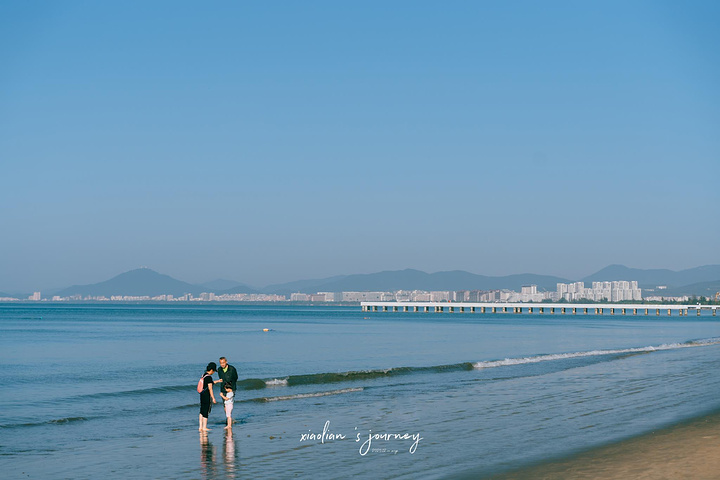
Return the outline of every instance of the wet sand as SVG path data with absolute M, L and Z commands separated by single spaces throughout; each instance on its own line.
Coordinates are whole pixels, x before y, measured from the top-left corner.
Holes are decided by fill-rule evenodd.
M 530 480 L 582 479 L 603 480 L 629 479 L 636 480 L 677 480 L 682 479 L 705 480 L 716 480 L 720 478 L 720 412 L 620 442 L 601 447 L 561 460 L 537 465 L 491 477 L 494 480 Z

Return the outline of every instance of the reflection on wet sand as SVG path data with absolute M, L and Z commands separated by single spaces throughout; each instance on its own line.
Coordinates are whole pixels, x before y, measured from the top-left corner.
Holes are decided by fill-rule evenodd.
M 202 479 L 211 480 L 217 478 L 220 474 L 226 479 L 233 480 L 239 476 L 239 467 L 237 463 L 238 458 L 237 447 L 234 439 L 232 430 L 229 429 L 225 431 L 223 446 L 223 456 L 222 461 L 223 465 L 219 468 L 215 458 L 215 449 L 206 432 L 200 433 L 200 475 Z M 224 472 L 218 471 L 223 469 Z
M 209 440 L 206 432 L 201 432 L 200 435 L 200 466 L 201 478 L 206 479 L 211 479 L 215 478 L 215 473 L 214 450 L 213 444 Z
M 226 474 L 227 478 L 232 480 L 236 478 L 237 467 L 235 462 L 236 462 L 237 455 L 235 442 L 233 438 L 233 434 L 232 429 L 227 429 L 224 442 L 224 458 Z

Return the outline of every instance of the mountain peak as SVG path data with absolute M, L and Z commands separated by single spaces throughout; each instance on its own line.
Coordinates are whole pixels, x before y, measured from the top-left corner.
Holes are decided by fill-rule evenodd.
M 63 296 L 79 295 L 102 296 L 122 295 L 135 296 L 153 296 L 165 294 L 180 295 L 187 293 L 199 294 L 201 289 L 197 286 L 181 281 L 155 271 L 147 267 L 140 267 L 117 275 L 107 281 L 86 285 L 75 285 L 60 291 L 56 295 Z

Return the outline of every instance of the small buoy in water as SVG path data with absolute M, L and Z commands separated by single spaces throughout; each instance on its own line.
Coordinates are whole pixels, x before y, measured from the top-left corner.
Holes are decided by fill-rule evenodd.
M 263 332 L 267 332 L 270 330 L 267 328 L 263 328 Z

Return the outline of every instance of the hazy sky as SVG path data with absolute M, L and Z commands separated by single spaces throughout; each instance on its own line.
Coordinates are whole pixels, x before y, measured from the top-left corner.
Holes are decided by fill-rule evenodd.
M 258 286 L 298 279 L 406 268 L 430 271 L 460 269 L 491 275 L 531 272 L 579 278 L 614 262 L 640 268 L 687 268 L 720 260 L 720 2 L 634 1 L 602 2 L 388 1 L 172 2 L 1 2 L 0 7 L 0 291 L 17 292 L 96 282 L 143 265 L 192 283 L 225 277 Z

